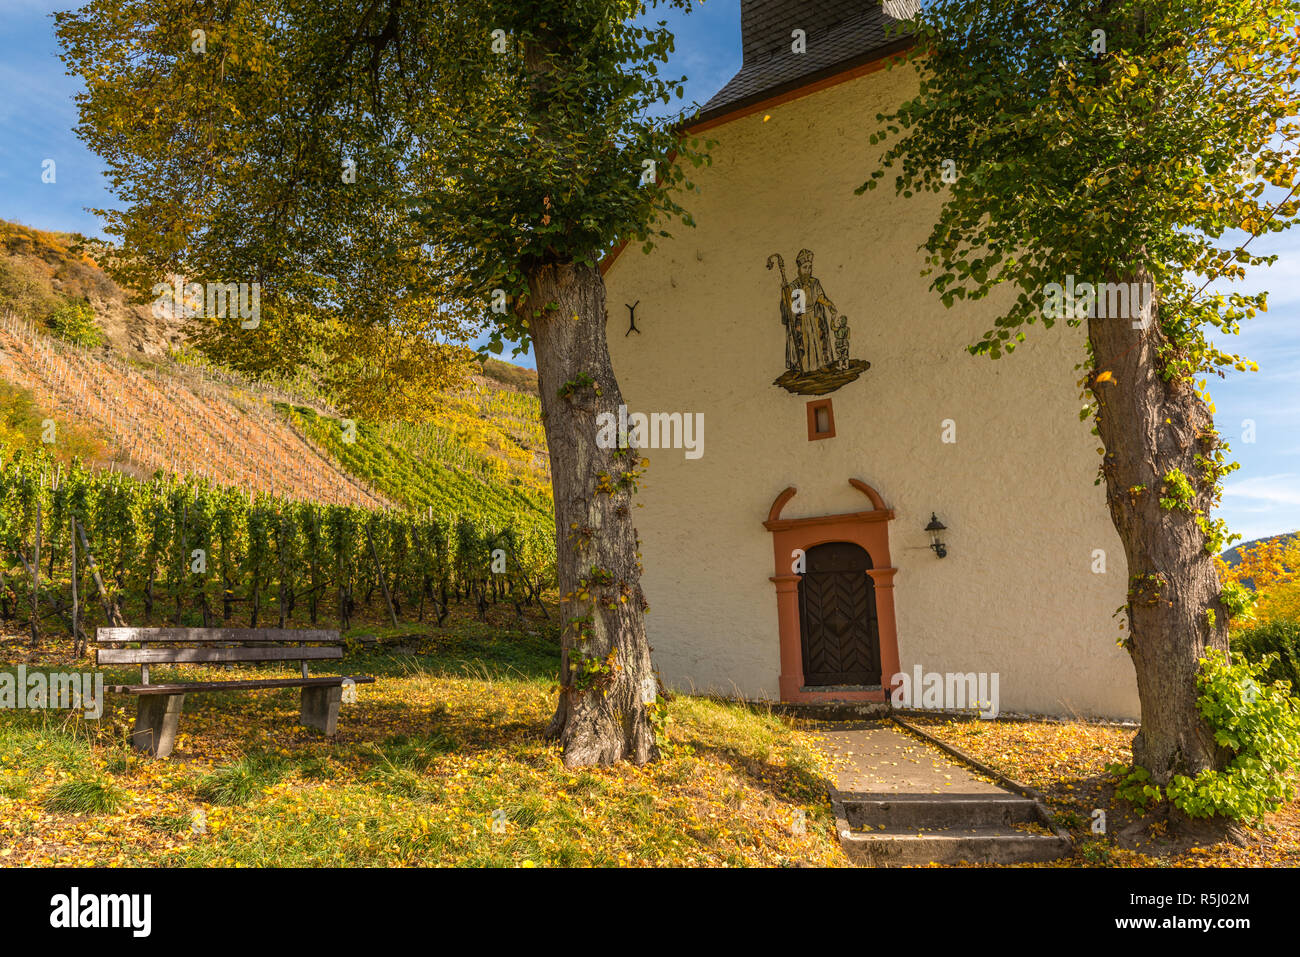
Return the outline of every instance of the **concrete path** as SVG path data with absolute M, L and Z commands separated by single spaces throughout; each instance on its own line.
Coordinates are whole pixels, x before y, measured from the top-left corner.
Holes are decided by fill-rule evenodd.
M 972 770 L 955 762 L 941 751 L 889 724 L 869 723 L 825 724 L 819 731 L 823 750 L 832 757 L 835 767 L 835 787 L 841 792 L 886 795 L 925 794 L 979 794 L 1004 795 L 1008 793 L 997 785 L 976 776 Z
M 855 723 L 851 724 L 828 724 L 818 733 L 825 739 L 822 746 L 836 763 L 835 786 L 838 791 L 849 793 L 889 794 L 1008 794 L 991 781 L 976 777 L 969 767 L 960 765 L 941 751 L 888 724 Z
M 989 781 L 928 743 L 906 733 L 889 723 L 826 723 L 818 726 L 819 745 L 831 760 L 833 781 L 831 796 L 840 840 L 851 861 L 871 866 L 941 864 L 1010 863 L 1051 860 L 1069 852 L 1070 844 L 1064 833 L 1048 826 L 1045 810 L 1033 800 Z

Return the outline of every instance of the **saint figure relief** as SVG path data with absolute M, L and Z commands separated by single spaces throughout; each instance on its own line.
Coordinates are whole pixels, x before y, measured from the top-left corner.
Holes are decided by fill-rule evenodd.
M 812 273 L 814 255 L 809 249 L 802 249 L 796 257 L 797 274 L 793 282 L 787 279 L 784 260 L 778 253 L 768 259 L 768 269 L 774 260 L 779 265 L 782 281 L 782 321 L 786 328 L 786 362 L 788 371 L 797 369 L 800 373 L 814 372 L 829 365 L 834 361 L 831 343 L 831 327 L 838 314 L 836 307 L 827 297 L 820 282 Z
M 849 331 L 847 318 L 841 315 L 813 273 L 814 253 L 805 247 L 796 256 L 797 273 L 793 280 L 787 277 L 784 259 L 780 254 L 770 255 L 766 265 L 769 270 L 778 265 L 781 278 L 781 320 L 785 330 L 785 374 L 774 383 L 798 394 L 823 394 L 857 378 L 871 364 L 849 358 Z

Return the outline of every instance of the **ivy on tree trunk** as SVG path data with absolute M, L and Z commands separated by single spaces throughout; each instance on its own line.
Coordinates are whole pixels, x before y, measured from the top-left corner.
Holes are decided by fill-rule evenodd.
M 555 493 L 557 566 L 563 625 L 559 701 L 548 735 L 561 741 L 566 766 L 601 765 L 624 759 L 643 765 L 658 755 L 649 707 L 657 687 L 646 636 L 637 533 L 631 518 L 632 498 L 641 463 L 638 449 L 598 446 L 596 415 L 617 412 L 622 399 L 611 365 L 605 335 L 606 299 L 604 283 L 597 266 L 553 263 L 529 271 L 529 327 L 535 347 L 542 407 Z
M 1105 450 L 1102 468 L 1111 516 L 1124 548 L 1128 574 L 1128 634 L 1124 643 L 1134 663 L 1143 720 L 1133 746 L 1134 760 L 1161 783 L 1176 773 L 1190 775 L 1222 766 L 1226 756 L 1197 710 L 1199 661 L 1210 648 L 1227 652 L 1228 613 L 1219 600 L 1220 582 L 1201 522 L 1214 501 L 1217 475 L 1206 472 L 1205 462 L 1219 442 L 1208 407 L 1189 382 L 1162 374 L 1172 346 L 1157 320 L 1158 296 L 1138 319 L 1093 318 L 1088 321 L 1088 337 L 1095 368 L 1089 385 L 1097 403 L 1096 426 Z M 1146 271 L 1115 279 L 1126 283 L 1151 284 L 1152 278 Z M 1171 485 L 1170 476 L 1186 476 L 1191 492 L 1181 495 Z

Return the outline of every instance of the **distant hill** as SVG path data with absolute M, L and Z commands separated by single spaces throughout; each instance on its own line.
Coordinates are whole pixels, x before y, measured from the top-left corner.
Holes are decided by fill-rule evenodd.
M 0 445 L 32 445 L 41 441 L 46 419 L 54 422 L 54 452 L 145 478 L 157 471 L 206 477 L 222 484 L 297 498 L 380 507 L 434 508 L 437 512 L 526 513 L 549 524 L 551 508 L 548 462 L 540 419 L 536 372 L 490 359 L 465 391 L 440 397 L 435 421 L 417 427 L 399 422 L 361 422 L 352 435 L 340 415 L 310 380 L 269 386 L 196 362 L 186 348 L 184 321 L 155 317 L 148 308 L 134 305 L 98 264 L 105 247 L 72 234 L 54 233 L 0 221 Z
M 538 395 L 538 379 L 536 371 L 497 360 L 489 357 L 484 364 L 483 372 L 485 376 L 521 392 L 525 392 L 534 395 Z
M 1285 541 L 1293 539 L 1300 535 L 1300 530 L 1259 538 L 1239 544 L 1223 552 L 1220 557 L 1231 567 L 1237 565 L 1242 559 L 1242 553 L 1259 544 L 1274 541 Z

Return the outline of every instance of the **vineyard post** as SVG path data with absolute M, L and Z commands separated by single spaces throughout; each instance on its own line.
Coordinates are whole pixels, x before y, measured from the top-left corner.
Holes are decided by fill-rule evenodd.
M 366 533 L 373 562 L 385 599 L 386 603 L 394 628 L 398 627 L 397 619 L 389 592 L 384 578 L 384 574 L 378 558 L 369 523 L 366 524 Z
M 186 539 L 188 520 L 188 510 L 187 503 L 182 503 L 182 519 L 180 533 L 179 561 L 175 623 L 176 627 L 180 627 L 182 623 L 182 615 L 184 592 L 184 585 L 186 562 Z
M 52 583 L 57 553 L 55 542 L 54 531 L 52 528 L 51 539 L 48 545 L 47 569 L 46 576 Z M 61 481 L 61 474 L 62 464 L 58 463 L 52 479 L 51 490 L 52 506 L 54 500 L 53 493 L 57 492 Z M 51 516 L 52 523 L 55 519 L 56 513 Z
M 523 581 L 530 602 L 535 600 L 545 619 L 550 620 L 541 596 L 542 583 L 540 572 L 535 588 L 532 581 L 524 570 L 524 565 L 512 536 L 507 541 L 507 545 L 510 550 L 510 555 L 519 571 L 519 576 Z
M 71 569 L 71 609 L 72 631 L 74 646 L 74 657 L 80 657 L 85 651 L 83 645 L 79 622 L 78 581 L 76 534 L 75 536 L 76 522 L 75 516 L 70 519 L 70 537 L 69 541 Z
M 279 628 L 284 629 L 286 624 L 286 599 L 284 542 L 286 519 L 284 509 L 288 506 L 282 503 L 277 513 L 279 521 L 277 535 L 278 583 Z M 307 663 L 303 662 L 304 668 Z
M 318 568 L 318 563 L 315 557 L 320 554 L 320 544 L 322 540 L 319 528 L 317 505 L 313 505 L 309 512 L 312 527 L 313 543 L 311 569 L 311 587 L 310 614 L 313 627 L 317 624 L 319 600 L 319 589 L 324 585 L 319 581 Z
M 120 611 L 111 600 L 104 585 L 92 552 L 89 546 L 83 524 L 77 523 L 76 528 L 86 560 L 87 567 L 90 571 L 97 588 L 107 621 L 110 625 L 119 626 L 125 626 L 125 621 Z
M 40 500 L 38 492 L 35 503 L 34 557 L 31 570 L 33 583 L 32 592 L 31 645 L 35 647 L 39 639 L 39 611 L 38 607 L 41 537 L 41 511 Z

